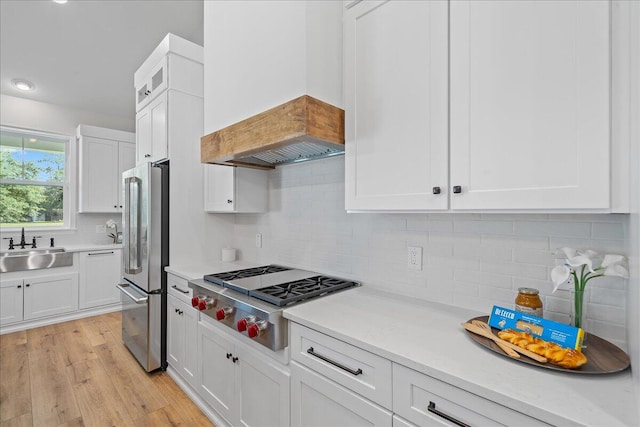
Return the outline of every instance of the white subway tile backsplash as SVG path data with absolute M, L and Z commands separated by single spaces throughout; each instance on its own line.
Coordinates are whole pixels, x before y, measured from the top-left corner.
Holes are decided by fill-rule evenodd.
M 592 225 L 592 229 L 591 236 L 596 239 L 602 238 L 605 239 L 612 239 L 610 238 L 623 239 L 624 237 L 624 225 L 621 223 L 604 223 L 593 222 Z
M 487 313 L 494 303 L 512 307 L 519 286 L 539 288 L 545 307 L 545 316 L 558 321 L 569 321 L 569 293 L 565 288 L 553 293 L 549 272 L 555 265 L 553 252 L 560 247 L 588 248 L 609 253 L 624 253 L 628 215 L 581 214 L 425 213 L 346 213 L 344 209 L 344 158 L 336 157 L 312 162 L 284 166 L 270 172 L 269 212 L 264 214 L 235 214 L 234 239 L 230 244 L 239 249 L 243 259 L 287 264 L 361 281 L 365 285 L 406 296 L 454 305 Z M 625 280 L 607 277 L 588 282 L 587 329 L 621 346 L 625 345 L 625 325 L 624 310 L 627 292 Z M 419 271 L 407 269 L 407 246 L 423 246 L 423 269 Z M 255 248 L 255 235 L 258 231 L 263 234 L 263 248 Z

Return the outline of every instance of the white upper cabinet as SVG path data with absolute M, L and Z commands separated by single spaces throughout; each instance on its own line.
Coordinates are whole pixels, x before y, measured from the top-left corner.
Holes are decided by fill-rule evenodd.
M 136 111 L 140 111 L 145 106 L 153 99 L 167 88 L 167 75 L 168 63 L 166 55 L 146 76 L 144 76 L 140 82 L 136 84 Z
M 135 135 L 132 133 L 86 125 L 78 125 L 77 132 L 79 151 L 79 212 L 86 213 L 103 213 L 120 212 L 123 206 L 121 177 L 123 172 L 135 166 Z
M 201 117 L 203 89 L 203 56 L 202 47 L 169 33 L 161 42 L 134 74 L 134 83 L 136 90 L 136 121 L 137 163 L 160 161 L 172 157 L 172 149 L 182 149 L 182 147 L 170 147 L 180 142 L 170 138 L 170 123 L 181 136 L 183 143 L 188 144 L 194 143 L 186 133 L 196 131 L 199 137 L 202 132 Z M 199 121 L 198 128 L 186 129 L 178 121 L 187 122 L 186 116 L 190 116 Z M 183 96 L 175 96 L 176 92 Z M 190 146 L 186 150 L 193 151 Z M 193 96 L 198 101 L 192 101 Z M 199 146 L 199 139 L 195 143 Z
M 453 1 L 451 5 L 451 186 L 460 186 L 460 193 L 451 194 L 452 209 L 609 209 L 610 191 L 610 135 L 610 24 L 609 3 L 602 1 L 489 1 L 485 2 Z
M 152 162 L 168 158 L 168 125 L 167 121 L 168 97 L 166 92 L 153 100 L 146 108 L 136 114 L 136 139 L 137 163 Z
M 346 6 L 344 20 L 346 132 L 346 209 L 354 210 L 408 211 L 412 210 L 549 211 L 628 212 L 628 139 L 618 130 L 628 126 L 629 105 L 623 101 L 629 89 L 629 76 L 625 74 L 625 62 L 630 53 L 628 29 L 624 22 L 625 2 L 591 1 L 455 1 L 364 1 Z
M 204 174 L 204 209 L 208 212 L 249 213 L 266 212 L 268 199 L 268 176 L 267 171 L 247 168 L 237 168 L 232 166 L 212 165 L 206 164 Z
M 358 4 L 345 12 L 345 74 L 346 208 L 350 210 L 401 210 L 448 209 L 448 63 L 448 6 L 446 2 L 423 2 L 366 1 Z

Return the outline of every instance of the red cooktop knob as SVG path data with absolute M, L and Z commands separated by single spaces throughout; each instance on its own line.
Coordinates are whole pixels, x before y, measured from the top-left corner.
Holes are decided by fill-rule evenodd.
M 205 300 L 200 300 L 198 304 L 198 309 L 202 311 L 207 309 L 207 304 Z
M 193 296 L 191 300 L 192 306 L 193 307 L 198 307 L 199 303 L 199 299 L 196 295 L 194 298 Z
M 216 311 L 216 319 L 220 321 L 225 319 L 232 311 L 232 309 L 228 307 L 224 307 Z
M 241 332 L 244 332 L 246 329 L 247 331 L 247 326 L 248 324 L 247 319 L 242 319 L 237 322 L 237 330 Z
M 248 327 L 248 335 L 250 338 L 254 338 L 258 336 L 260 332 L 260 329 L 258 325 L 257 324 L 253 324 Z

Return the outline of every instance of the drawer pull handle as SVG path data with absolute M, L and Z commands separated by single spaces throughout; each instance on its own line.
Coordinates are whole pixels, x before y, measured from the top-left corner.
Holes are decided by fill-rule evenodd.
M 172 288 L 175 289 L 184 294 L 188 294 L 189 292 L 188 290 L 184 290 L 180 288 L 176 285 L 173 285 Z
M 322 355 L 315 352 L 312 346 L 307 351 L 307 353 L 313 356 L 333 365 L 341 369 L 346 371 L 355 376 L 362 374 L 364 373 L 360 368 L 356 370 L 351 369 Z
M 110 251 L 108 252 L 104 252 L 92 253 L 88 253 L 88 256 L 105 255 L 114 254 L 114 251 Z
M 436 404 L 432 401 L 430 401 L 428 407 L 428 411 L 457 425 L 463 427 L 470 427 L 469 425 L 462 422 L 451 416 L 436 409 Z

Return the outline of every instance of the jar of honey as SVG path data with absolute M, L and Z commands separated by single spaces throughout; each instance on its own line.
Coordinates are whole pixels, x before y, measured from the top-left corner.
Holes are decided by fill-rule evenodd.
M 534 288 L 521 287 L 517 296 L 515 302 L 515 311 L 539 317 L 543 317 L 543 305 L 539 295 L 539 290 Z

